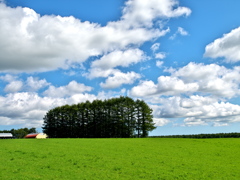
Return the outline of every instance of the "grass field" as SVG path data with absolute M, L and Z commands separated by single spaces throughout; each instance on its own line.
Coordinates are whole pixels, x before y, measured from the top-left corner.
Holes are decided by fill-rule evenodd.
M 198 180 L 207 179 L 215 180 L 225 179 L 229 180 L 240 179 L 240 139 L 202 139 L 147 138 L 143 139 L 41 139 L 22 139 L 0 140 L 0 179 L 7 180 L 15 179 L 19 180 L 38 179 L 50 180 L 51 179 L 57 180 L 64 179 L 69 180 L 73 179 L 88 180 L 92 180 L 97 179 L 104 180 L 127 179 L 125 180 L 151 179 L 149 180 L 161 179 L 173 180 L 180 179 Z

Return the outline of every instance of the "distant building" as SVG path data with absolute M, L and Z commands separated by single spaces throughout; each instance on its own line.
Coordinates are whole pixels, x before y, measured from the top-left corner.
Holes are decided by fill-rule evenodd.
M 29 138 L 42 139 L 46 139 L 48 137 L 47 134 L 43 133 L 36 133 L 32 134 L 29 134 L 25 136 L 25 138 Z
M 14 136 L 10 133 L 0 133 L 0 139 L 12 139 L 13 137 Z

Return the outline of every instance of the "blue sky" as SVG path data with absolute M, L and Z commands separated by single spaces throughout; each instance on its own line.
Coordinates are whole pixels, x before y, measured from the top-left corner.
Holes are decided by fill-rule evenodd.
M 188 0 L 116 0 L 63 1 L 51 0 L 32 1 L 18 0 L 0 0 L 0 129 L 6 129 L 26 127 L 36 127 L 40 132 L 43 121 L 43 117 L 49 109 L 66 104 L 72 104 L 97 99 L 106 99 L 126 95 L 135 99 L 144 99 L 153 110 L 154 120 L 158 128 L 149 135 L 189 134 L 231 132 L 239 132 L 240 126 L 240 13 L 240 2 L 233 0 L 192 1 Z

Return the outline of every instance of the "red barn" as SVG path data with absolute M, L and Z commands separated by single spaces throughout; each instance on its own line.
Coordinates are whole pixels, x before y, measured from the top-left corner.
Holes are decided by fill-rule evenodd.
M 27 138 L 31 138 L 42 139 L 46 139 L 48 136 L 46 134 L 42 133 L 36 133 L 32 134 L 29 134 L 24 137 Z

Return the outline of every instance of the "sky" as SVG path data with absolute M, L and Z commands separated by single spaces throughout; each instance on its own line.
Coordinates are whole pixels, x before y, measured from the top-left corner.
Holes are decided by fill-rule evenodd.
M 52 108 L 67 104 L 73 104 L 98 99 L 102 100 L 122 96 L 128 96 L 134 99 L 143 99 L 153 110 L 153 119 L 157 127 L 150 135 L 164 135 L 240 132 L 240 1 L 232 0 L 203 0 L 199 1 L 181 0 L 92 0 L 85 1 L 73 0 L 50 0 L 32 1 L 20 0 L 0 0 L 0 130 L 27 127 L 34 127 L 41 131 L 44 115 Z

